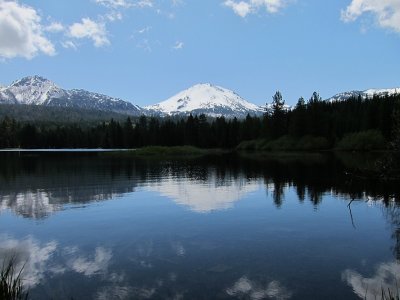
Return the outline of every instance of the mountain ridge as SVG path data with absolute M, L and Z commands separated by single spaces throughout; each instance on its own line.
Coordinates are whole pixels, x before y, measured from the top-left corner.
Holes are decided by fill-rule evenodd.
M 141 107 L 130 102 L 102 94 L 81 89 L 73 89 L 69 90 L 61 88 L 52 81 L 37 75 L 24 77 L 14 81 L 8 86 L 0 86 L 0 104 L 17 104 L 76 108 L 102 111 L 134 116 L 140 115 L 161 117 L 197 115 L 204 114 L 210 117 L 244 118 L 249 114 L 255 116 L 261 116 L 270 105 L 264 106 L 259 106 L 246 100 L 233 91 L 220 86 L 209 83 L 202 83 L 192 86 L 157 104 Z M 400 94 L 400 87 L 390 89 L 368 89 L 363 91 L 353 90 L 339 93 L 323 101 L 334 102 L 343 101 L 360 95 L 363 99 L 371 98 L 375 95 L 382 96 Z M 294 107 L 287 106 L 288 111 Z
M 164 101 L 146 107 L 144 108 L 150 111 L 157 111 L 164 115 L 174 116 L 175 115 L 185 115 L 194 114 L 198 115 L 203 114 L 213 117 L 220 117 L 222 116 L 230 118 L 236 117 L 241 118 L 245 118 L 247 114 L 254 115 L 261 115 L 265 109 L 247 101 L 231 90 L 209 83 L 200 83 L 180 92 Z
M 165 117 L 168 116 L 187 116 L 190 114 L 197 115 L 204 114 L 211 117 L 244 118 L 248 115 L 262 115 L 265 109 L 245 100 L 236 93 L 228 89 L 208 83 L 198 84 L 187 89 L 166 100 L 153 105 L 142 107 L 123 100 L 94 92 L 90 92 L 82 89 L 73 89 L 69 90 L 63 89 L 58 86 L 53 82 L 41 76 L 35 75 L 25 77 L 14 81 L 8 86 L 4 87 L 0 87 L 0 104 L 17 104 L 68 107 L 88 109 L 94 109 L 136 116 L 140 115 Z
M 397 94 L 400 94 L 400 88 L 389 88 L 387 89 L 369 89 L 360 91 L 358 90 L 348 91 L 339 93 L 325 100 L 325 101 L 332 102 L 343 101 L 353 97 L 356 97 L 361 96 L 362 99 L 369 99 L 375 96 L 375 95 L 380 97 L 388 95 L 389 96 Z
M 35 75 L 22 78 L 11 83 L 9 86 L 0 88 L 0 103 L 5 104 L 15 104 L 38 105 L 47 106 L 68 107 L 99 110 L 134 115 L 141 115 L 143 111 L 141 107 L 118 98 L 114 98 L 109 96 L 80 89 L 65 90 L 59 87 L 53 82 L 40 76 Z

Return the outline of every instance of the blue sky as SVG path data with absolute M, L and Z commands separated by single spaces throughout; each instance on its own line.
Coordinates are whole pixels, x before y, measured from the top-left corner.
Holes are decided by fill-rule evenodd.
M 139 105 L 149 105 L 166 99 L 180 91 L 198 83 L 210 82 L 233 90 L 249 101 L 258 104 L 269 102 L 276 90 L 280 90 L 288 104 L 294 104 L 301 95 L 307 99 L 317 90 L 324 99 L 342 91 L 357 89 L 400 87 L 400 0 L 111 0 L 26 0 L 20 1 L 0 0 L 0 84 L 7 85 L 19 78 L 29 75 L 41 75 L 52 80 L 64 88 L 81 88 L 121 98 Z

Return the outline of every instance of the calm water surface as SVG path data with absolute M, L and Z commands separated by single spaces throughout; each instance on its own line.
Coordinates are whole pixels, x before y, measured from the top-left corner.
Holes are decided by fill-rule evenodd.
M 358 163 L 369 164 L 368 158 L 314 154 L 300 157 L 255 159 L 251 157 L 222 156 L 191 160 L 139 160 L 111 157 L 93 153 L 13 153 L 0 153 L 0 262 L 16 254 L 21 268 L 24 263 L 23 278 L 31 299 L 149 299 L 374 299 L 381 294 L 381 288 L 395 290 L 400 277 L 400 209 L 394 200 L 399 194 L 396 184 L 384 186 L 346 175 L 346 170 Z

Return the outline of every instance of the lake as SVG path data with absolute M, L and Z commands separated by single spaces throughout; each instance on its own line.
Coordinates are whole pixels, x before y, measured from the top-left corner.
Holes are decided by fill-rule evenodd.
M 260 157 L 256 155 L 223 155 L 189 159 L 136 159 L 97 153 L 39 153 L 35 152 L 13 153 L 0 153 L 0 261 L 17 256 L 19 269 L 23 267 L 23 283 L 29 290 L 29 299 L 361 299 L 381 299 L 382 289 L 396 292 L 400 277 L 400 209 L 397 203 L 400 188 L 395 184 L 382 184 L 347 173 L 361 165 L 373 164 L 375 157 L 346 154 L 292 154 Z

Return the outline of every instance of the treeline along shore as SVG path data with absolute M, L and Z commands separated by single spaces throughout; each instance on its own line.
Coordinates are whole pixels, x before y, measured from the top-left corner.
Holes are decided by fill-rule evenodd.
M 277 91 L 263 116 L 259 117 L 249 115 L 244 119 L 209 118 L 205 115 L 168 118 L 142 117 L 133 119 L 128 117 L 124 121 L 112 119 L 88 125 L 79 122 L 67 123 L 23 121 L 7 116 L 0 119 L 0 148 L 132 148 L 138 148 L 148 146 L 182 146 L 186 145 L 209 149 L 214 148 L 250 150 L 327 150 L 331 149 L 352 150 L 388 150 L 398 146 L 400 138 L 400 95 L 368 98 L 354 97 L 344 101 L 332 102 L 323 101 L 316 92 L 307 102 L 301 97 L 294 108 L 287 108 L 281 94 Z

